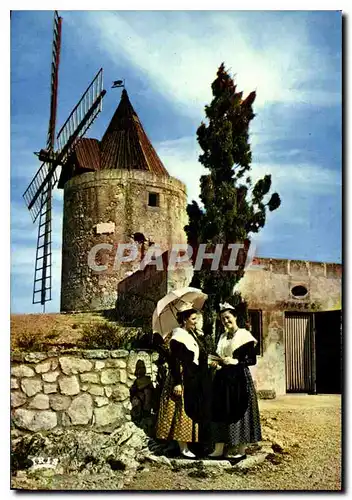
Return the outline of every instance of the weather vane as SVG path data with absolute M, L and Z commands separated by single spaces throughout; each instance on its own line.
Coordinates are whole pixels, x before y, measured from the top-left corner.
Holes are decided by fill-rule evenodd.
M 123 87 L 124 89 L 125 85 L 125 80 L 116 80 L 115 82 L 114 80 L 112 87 L 110 88 L 119 88 Z

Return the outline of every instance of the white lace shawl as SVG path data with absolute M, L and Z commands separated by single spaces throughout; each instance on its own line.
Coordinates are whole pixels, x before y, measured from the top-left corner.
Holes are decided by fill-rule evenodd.
M 256 346 L 257 341 L 249 331 L 243 328 L 239 328 L 231 339 L 227 339 L 227 332 L 223 333 L 220 337 L 218 343 L 216 352 L 221 358 L 228 357 L 232 357 L 234 351 L 243 345 L 254 341 Z

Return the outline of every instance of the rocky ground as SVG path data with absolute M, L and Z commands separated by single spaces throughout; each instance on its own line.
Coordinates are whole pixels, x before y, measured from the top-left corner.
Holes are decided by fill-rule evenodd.
M 103 435 L 95 439 L 95 455 L 90 455 L 90 437 L 58 436 L 47 445 L 42 445 L 41 454 L 53 456 L 59 449 L 64 439 L 71 444 L 71 460 L 53 468 L 33 464 L 30 469 L 18 470 L 12 477 L 12 489 L 86 490 L 182 490 L 341 490 L 341 398 L 335 395 L 323 396 L 293 395 L 270 400 L 260 400 L 262 422 L 263 442 L 248 449 L 248 459 L 233 467 L 229 461 L 194 461 L 175 459 L 161 455 L 162 448 L 144 437 L 142 432 L 132 428 L 132 424 L 110 436 Z

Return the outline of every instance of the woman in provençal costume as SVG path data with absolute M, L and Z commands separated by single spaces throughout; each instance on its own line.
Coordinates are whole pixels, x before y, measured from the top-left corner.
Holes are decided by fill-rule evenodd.
M 238 327 L 236 309 L 227 303 L 220 304 L 220 318 L 225 330 L 220 337 L 217 346 L 216 352 L 219 358 L 216 364 L 217 370 L 213 381 L 212 400 L 212 440 L 215 444 L 215 449 L 209 456 L 213 458 L 219 458 L 224 456 L 224 449 L 237 447 L 237 453 L 233 458 L 239 461 L 246 457 L 245 452 L 247 444 L 261 441 L 261 431 L 259 410 L 255 388 L 250 371 L 248 367 L 256 364 L 256 355 L 255 348 L 257 341 L 248 330 Z
M 207 361 L 207 354 L 202 341 L 196 331 L 196 326 L 198 319 L 197 312 L 190 303 L 183 303 L 176 316 L 180 327 L 175 328 L 165 340 L 169 347 L 169 369 L 161 395 L 156 431 L 156 437 L 165 440 L 177 440 L 182 457 L 195 458 L 194 454 L 188 448 L 188 443 L 195 443 L 203 440 L 204 431 L 210 426 L 210 415 L 211 405 L 210 401 L 211 381 Z

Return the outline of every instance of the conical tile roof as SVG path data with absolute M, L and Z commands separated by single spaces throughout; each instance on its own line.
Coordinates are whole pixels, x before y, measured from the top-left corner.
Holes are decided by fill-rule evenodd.
M 152 172 L 158 175 L 169 175 L 148 138 L 138 117 L 130 102 L 127 91 L 123 89 L 120 102 L 102 139 L 100 146 L 101 156 L 100 169 L 114 169 L 143 170 Z

